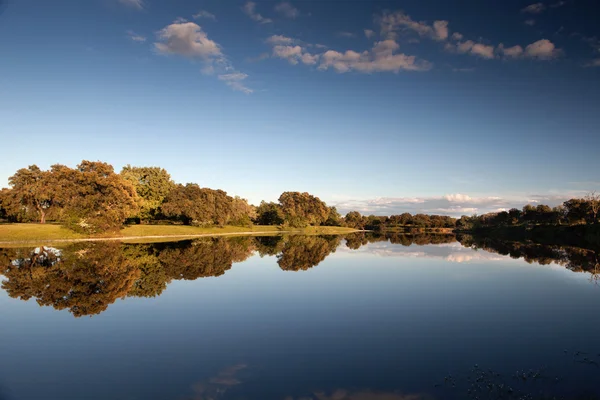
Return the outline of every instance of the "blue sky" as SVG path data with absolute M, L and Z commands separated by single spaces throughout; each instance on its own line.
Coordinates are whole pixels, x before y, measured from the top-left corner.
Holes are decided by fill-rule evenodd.
M 432 212 L 456 215 L 489 211 L 532 202 L 555 203 L 599 188 L 600 56 L 599 7 L 593 0 L 509 1 L 498 2 L 431 0 L 383 1 L 268 1 L 180 0 L 9 0 L 0 7 L 0 134 L 3 152 L 0 164 L 0 187 L 19 168 L 35 163 L 44 169 L 56 163 L 74 166 L 83 159 L 107 161 L 119 169 L 124 165 L 157 165 L 167 169 L 178 183 L 196 182 L 205 187 L 220 188 L 258 204 L 261 199 L 274 200 L 285 190 L 309 191 L 344 211 L 355 208 L 367 213 Z

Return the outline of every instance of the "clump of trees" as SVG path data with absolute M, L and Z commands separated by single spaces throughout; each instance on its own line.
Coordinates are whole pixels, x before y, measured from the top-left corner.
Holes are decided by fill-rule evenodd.
M 19 170 L 8 180 L 11 188 L 3 191 L 0 200 L 9 220 L 21 222 L 37 221 L 43 224 L 50 220 L 61 222 L 76 231 L 88 233 L 96 233 L 119 229 L 129 216 L 140 211 L 140 199 L 132 184 L 115 173 L 111 165 L 101 162 L 83 161 L 74 169 L 61 165 L 53 165 L 47 172 L 34 165 Z
M 409 213 L 404 213 L 399 215 L 383 216 L 362 216 L 358 211 L 352 211 L 347 214 L 344 219 L 344 224 L 349 227 L 363 230 L 386 231 L 406 231 L 428 229 L 437 229 L 454 228 L 456 223 L 456 219 L 448 216 L 419 214 L 413 215 Z
M 522 226 L 526 227 L 544 225 L 548 226 L 569 225 L 590 225 L 599 223 L 600 211 L 600 195 L 595 193 L 591 193 L 583 198 L 571 199 L 556 207 L 550 207 L 547 205 L 527 205 L 520 209 L 515 208 L 505 211 L 469 216 L 463 216 L 458 220 L 456 225 L 457 229 L 463 231 L 502 227 L 517 226 Z

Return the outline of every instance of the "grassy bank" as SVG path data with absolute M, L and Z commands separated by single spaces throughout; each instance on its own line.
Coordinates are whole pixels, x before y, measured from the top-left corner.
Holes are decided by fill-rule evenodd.
M 124 239 L 133 238 L 172 238 L 201 235 L 254 234 L 271 234 L 286 233 L 315 235 L 320 234 L 343 234 L 355 232 L 353 228 L 333 227 L 311 227 L 300 229 L 283 229 L 276 226 L 255 226 L 249 227 L 227 226 L 222 228 L 216 227 L 207 228 L 178 225 L 137 225 L 129 226 L 116 233 L 99 236 L 89 236 L 78 234 L 59 225 L 53 224 L 0 224 L 0 243 L 21 242 L 28 242 L 78 240 L 93 238 L 120 238 Z

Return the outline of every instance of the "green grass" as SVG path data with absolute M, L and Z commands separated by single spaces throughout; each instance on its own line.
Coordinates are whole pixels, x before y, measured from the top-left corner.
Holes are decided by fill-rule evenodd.
M 173 238 L 198 235 L 249 234 L 272 234 L 287 233 L 312 235 L 325 234 L 344 234 L 354 232 L 353 228 L 331 227 L 317 227 L 282 229 L 276 226 L 257 226 L 247 227 L 227 226 L 222 228 L 216 227 L 207 228 L 178 225 L 131 225 L 117 233 L 101 235 L 105 238 L 128 238 L 148 238 L 148 240 L 160 239 L 159 241 L 169 240 L 169 236 Z M 73 240 L 89 238 L 90 236 L 81 235 L 59 225 L 53 224 L 0 224 L 0 244 L 14 242 L 32 242 L 64 240 Z M 163 238 L 150 238 L 159 236 Z

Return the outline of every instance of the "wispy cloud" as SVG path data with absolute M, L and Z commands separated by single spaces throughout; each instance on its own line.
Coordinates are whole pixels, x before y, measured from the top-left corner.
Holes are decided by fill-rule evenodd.
M 534 26 L 536 22 L 534 19 L 528 19 L 524 21 L 525 24 L 529 26 Z
M 247 15 L 253 20 L 259 23 L 263 24 L 272 23 L 272 20 L 264 17 L 256 11 L 256 3 L 249 1 L 244 6 L 242 10 L 243 10 L 246 15 Z
M 142 0 L 119 0 L 120 3 L 130 7 L 135 8 L 140 10 L 144 8 L 144 1 Z
M 336 33 L 336 36 L 341 37 L 348 38 L 352 38 L 356 37 L 356 34 L 350 32 L 344 31 L 340 31 Z
M 293 6 L 290 2 L 286 1 L 283 1 L 275 6 L 275 11 L 287 18 L 293 19 L 297 18 L 300 14 L 299 10 Z
M 214 41 L 210 39 L 200 26 L 195 23 L 179 19 L 158 32 L 158 40 L 154 45 L 156 50 L 159 54 L 184 56 L 184 57 L 201 60 L 205 64 L 202 70 L 202 74 L 209 75 L 219 73 L 218 78 L 223 81 L 231 88 L 246 93 L 252 93 L 252 90 L 243 85 L 243 81 L 248 77 L 246 74 L 236 71 L 223 54 L 221 47 Z
M 193 15 L 193 18 L 196 19 L 206 18 L 209 19 L 216 20 L 216 16 L 214 14 L 204 10 L 200 10 L 199 12 Z
M 540 2 L 529 5 L 521 10 L 522 13 L 538 14 L 542 12 L 546 9 L 546 6 L 541 2 Z
M 381 32 L 383 36 L 395 40 L 399 31 L 411 31 L 423 37 L 428 37 L 439 41 L 443 41 L 447 39 L 449 34 L 448 25 L 448 21 L 442 20 L 437 20 L 431 25 L 426 22 L 413 20 L 410 16 L 401 11 L 397 11 L 393 13 L 386 13 L 381 16 L 378 21 L 380 26 Z
M 365 29 L 364 32 L 366 38 L 370 39 L 374 37 L 375 36 L 375 32 L 374 31 L 369 29 Z
M 128 32 L 127 30 L 127 35 L 131 41 L 132 40 L 134 42 L 142 43 L 146 41 L 147 39 L 146 37 L 135 33 L 134 31 L 129 30 Z
M 401 71 L 425 71 L 431 69 L 432 65 L 430 62 L 398 52 L 399 46 L 396 41 L 390 39 L 378 42 L 370 51 L 364 51 L 360 53 L 352 50 L 348 50 L 343 53 L 332 50 L 325 52 L 321 57 L 321 62 L 319 69 L 323 70 L 332 69 L 339 73 L 354 71 L 362 73 L 387 72 L 392 72 L 397 73 Z

